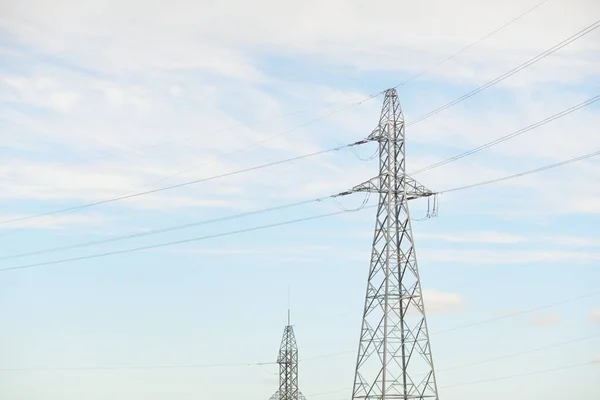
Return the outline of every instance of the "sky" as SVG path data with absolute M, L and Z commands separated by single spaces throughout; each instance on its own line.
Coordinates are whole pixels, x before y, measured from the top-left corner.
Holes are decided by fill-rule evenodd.
M 600 28 L 497 84 L 420 122 L 410 123 L 516 67 L 600 19 L 600 4 L 593 0 L 550 0 L 482 41 L 478 40 L 537 5 L 541 0 L 514 2 L 425 0 L 417 2 L 383 0 L 271 1 L 80 1 L 0 0 L 0 203 L 0 397 L 4 400 L 115 400 L 268 399 L 277 389 L 277 367 L 275 363 L 288 308 L 288 290 L 300 356 L 300 389 L 308 399 L 337 400 L 350 399 L 375 216 L 372 208 L 235 234 L 225 233 L 358 208 L 365 198 L 361 194 L 294 207 L 125 240 L 26 255 L 33 252 L 135 234 L 318 198 L 342 192 L 377 175 L 374 144 L 336 151 L 171 189 L 44 217 L 23 218 L 228 173 L 349 144 L 367 137 L 378 123 L 383 89 L 396 86 L 407 122 L 407 169 L 412 172 L 519 130 L 600 94 Z M 410 202 L 440 399 L 598 399 L 600 366 L 600 159 L 590 159 L 495 184 L 440 194 L 438 217 L 426 219 L 427 199 Z M 600 106 L 599 102 L 465 158 L 416 175 L 415 179 L 437 192 L 522 172 L 600 150 Z M 87 256 L 216 235 L 212 238 L 92 258 Z

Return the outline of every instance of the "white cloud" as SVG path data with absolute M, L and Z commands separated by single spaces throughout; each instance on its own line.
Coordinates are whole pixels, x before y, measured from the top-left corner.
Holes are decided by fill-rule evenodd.
M 472 265 L 518 264 L 527 264 L 540 262 L 553 263 L 567 262 L 572 263 L 582 263 L 600 260 L 600 253 L 588 251 L 583 251 L 553 250 L 549 249 L 539 250 L 508 250 L 486 249 L 463 249 L 465 250 L 453 249 L 437 250 L 433 248 L 424 248 L 421 245 L 419 255 L 421 262 L 436 263 L 458 263 Z
M 359 1 L 330 1 L 326 3 L 313 0 L 302 3 L 278 2 L 271 0 L 261 0 L 252 4 L 229 1 L 208 4 L 201 2 L 147 3 L 136 0 L 120 2 L 81 2 L 48 6 L 45 2 L 35 0 L 19 2 L 6 8 L 4 27 L 22 39 L 48 50 L 70 54 L 76 49 L 81 53 L 85 43 L 88 47 L 85 57 L 105 67 L 138 68 L 142 66 L 156 68 L 204 68 L 233 76 L 257 77 L 258 73 L 236 48 L 249 48 L 259 52 L 319 57 L 365 69 L 390 68 L 422 69 L 422 59 L 429 63 L 452 50 L 461 48 L 538 2 L 511 5 L 471 0 L 462 4 L 461 9 L 470 11 L 457 13 L 454 5 L 438 0 L 407 4 L 386 0 L 373 7 L 366 7 Z M 491 61 L 487 67 L 498 63 L 501 70 L 508 63 L 562 40 L 593 21 L 590 17 L 598 6 L 593 0 L 581 0 L 567 10 L 551 2 L 505 31 L 483 42 L 467 55 L 474 53 Z M 578 54 L 584 50 L 597 48 L 597 42 L 580 41 L 566 49 L 569 54 Z M 89 13 L 89 7 L 106 9 L 103 13 Z M 460 74 L 467 77 L 473 73 L 473 68 Z M 551 20 L 560 20 L 562 24 L 547 25 Z
M 467 232 L 469 233 L 447 234 L 428 233 L 422 234 L 417 234 L 416 238 L 430 239 L 454 243 L 480 243 L 503 244 L 511 244 L 518 243 L 528 240 L 525 238 L 520 236 L 502 233 L 500 232 Z
M 600 307 L 596 307 L 591 310 L 590 311 L 589 316 L 589 320 L 592 322 L 600 324 Z
M 474 1 L 465 8 L 482 14 L 475 22 L 468 14 L 445 18 L 452 7 L 443 2 L 405 6 L 385 1 L 386 6 L 363 9 L 357 2 L 345 2 L 343 7 L 319 4 L 294 5 L 295 12 L 276 15 L 275 10 L 292 6 L 264 1 L 260 27 L 250 22 L 257 12 L 257 5 L 213 5 L 181 3 L 175 11 L 171 5 L 143 4 L 144 13 L 139 14 L 140 2 L 132 0 L 115 4 L 82 2 L 65 8 L 36 1 L 13 4 L 7 10 L 3 26 L 23 42 L 60 55 L 65 61 L 103 72 L 97 76 L 55 66 L 38 65 L 31 74 L 5 76 L 5 100 L 49 108 L 69 116 L 45 118 L 33 118 L 5 111 L 7 119 L 25 133 L 6 141 L 8 146 L 35 150 L 46 156 L 96 158 L 111 152 L 195 136 L 193 140 L 149 148 L 108 161 L 102 158 L 95 169 L 75 168 L 51 174 L 46 166 L 22 168 L 20 162 L 4 167 L 19 173 L 6 181 L 19 190 L 2 193 L 8 198 L 93 200 L 145 186 L 147 182 L 198 165 L 219 154 L 247 146 L 295 125 L 276 121 L 250 128 L 238 111 L 270 117 L 287 108 L 282 99 L 252 84 L 267 81 L 297 99 L 332 101 L 365 98 L 367 94 L 354 90 L 272 79 L 258 66 L 266 55 L 307 54 L 366 69 L 389 68 L 380 62 L 391 58 L 393 68 L 415 71 L 478 37 L 532 5 L 497 6 Z M 572 7 L 567 24 L 562 9 L 549 3 L 502 33 L 480 44 L 435 72 L 455 83 L 457 74 L 479 82 L 570 33 L 590 19 L 587 11 L 596 3 L 582 0 L 579 7 Z M 578 93 L 554 101 L 550 95 L 536 100 L 525 94 L 510 111 L 494 108 L 474 116 L 470 108 L 460 106 L 408 130 L 417 143 L 467 147 L 492 139 L 582 97 Z M 262 188 L 278 198 L 322 195 L 338 184 L 340 191 L 376 174 L 362 166 L 337 165 L 321 157 L 310 160 L 320 165 L 310 169 L 292 166 L 241 176 L 236 187 L 219 182 L 210 189 L 240 193 Z M 327 130 L 316 125 L 262 144 L 282 157 L 322 149 L 322 132 L 343 142 L 366 135 L 375 123 L 379 100 L 331 117 Z M 540 149 L 537 134 L 527 135 L 519 145 L 490 150 L 504 157 L 529 156 L 557 159 L 594 147 L 598 139 L 591 128 L 599 123 L 597 115 L 588 111 L 567 124 L 543 129 L 549 143 Z M 511 181 L 498 186 L 537 193 L 549 203 L 543 211 L 561 212 L 600 213 L 594 169 L 581 167 L 566 175 L 576 176 L 568 193 L 534 176 Z M 437 190 L 510 173 L 501 162 L 483 168 L 479 162 L 458 162 L 423 175 L 424 183 Z M 216 205 L 220 200 L 165 194 L 158 207 L 173 199 L 173 206 Z M 203 176 L 241 167 L 234 156 L 201 168 Z M 566 48 L 564 54 L 586 56 L 598 43 L 585 38 Z M 207 71 L 239 80 L 245 84 L 217 83 L 203 74 Z M 408 160 L 414 169 L 438 159 L 429 155 Z M 549 32 L 543 27 L 554 17 L 563 22 Z M 112 12 L 98 14 L 87 12 L 89 7 L 104 7 Z M 511 237 L 486 237 L 479 240 L 512 241 Z M 566 126 L 578 129 L 577 135 L 563 135 Z M 42 188 L 39 182 L 58 182 L 57 187 Z M 529 85 L 540 73 L 522 78 Z M 129 72 L 141 73 L 142 79 L 132 80 Z M 214 133 L 214 129 L 223 125 L 231 131 Z M 564 58 L 551 58 L 556 61 L 563 70 Z M 286 173 L 298 180 L 281 181 Z M 192 75 L 186 73 L 196 68 L 204 72 Z M 128 15 L 136 15 L 136 23 L 131 25 Z M 549 67 L 548 75 L 562 76 Z M 395 24 L 384 23 L 393 14 Z M 312 6 L 321 11 L 315 19 Z M 425 25 L 419 15 L 428 15 Z M 390 12 L 401 6 L 403 13 Z M 364 29 L 355 30 L 357 20 Z M 408 106 L 409 116 L 416 107 Z M 250 160 L 261 161 L 260 154 Z M 446 32 L 441 38 L 433 33 Z M 529 88 L 516 93 L 528 94 Z M 306 60 L 317 65 L 316 58 Z M 310 20 L 310 30 L 303 25 Z M 441 104 L 449 99 L 443 94 Z M 489 123 L 501 119 L 503 124 Z
M 465 231 L 454 233 L 424 233 L 416 232 L 415 236 L 417 240 L 429 240 L 453 243 L 492 244 L 507 245 L 520 243 L 539 244 L 549 244 L 567 247 L 568 246 L 580 246 L 589 247 L 600 245 L 600 240 L 592 237 L 584 237 L 559 235 L 553 236 L 547 235 L 537 235 L 533 236 L 519 235 L 512 233 L 489 231 Z
M 527 311 L 526 309 L 517 308 L 513 308 L 511 309 L 504 309 L 495 311 L 494 314 L 497 317 L 506 317 L 518 315 L 523 313 Z
M 551 313 L 537 313 L 531 316 L 530 320 L 533 325 L 538 326 L 554 326 L 559 324 L 562 322 L 562 318 L 560 314 L 556 313 Z
M 460 294 L 456 293 L 439 291 L 439 290 L 432 289 L 432 290 L 423 290 L 423 297 L 427 314 L 430 315 L 446 314 L 460 312 L 466 310 L 466 301 Z
M 65 215 L 47 216 L 37 219 L 29 219 L 20 221 L 16 221 L 9 224 L 0 224 L 0 231 L 5 230 L 10 231 L 25 228 L 46 229 L 53 230 L 64 229 L 76 227 L 103 227 L 113 221 L 111 217 L 98 214 L 67 214 Z M 0 215 L 0 221 L 17 220 L 28 215 Z

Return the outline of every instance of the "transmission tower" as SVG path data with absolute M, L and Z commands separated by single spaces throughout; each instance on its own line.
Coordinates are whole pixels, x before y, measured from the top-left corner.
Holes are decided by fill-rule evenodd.
M 290 312 L 288 309 L 288 322 L 284 329 L 277 362 L 279 366 L 279 390 L 272 396 L 270 400 L 305 400 L 305 397 L 300 393 L 298 385 L 298 350 L 293 327 L 291 324 Z
M 379 123 L 368 139 L 379 143 L 379 176 L 353 188 L 353 192 L 373 192 L 379 194 L 376 221 L 356 367 L 352 399 L 404 399 L 438 399 L 438 395 L 424 306 L 408 206 L 408 200 L 435 195 L 406 174 L 405 145 L 405 123 L 396 90 L 390 89 L 386 91 Z

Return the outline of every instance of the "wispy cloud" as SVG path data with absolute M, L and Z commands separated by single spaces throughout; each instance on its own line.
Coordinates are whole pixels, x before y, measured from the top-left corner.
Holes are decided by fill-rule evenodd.
M 589 319 L 591 322 L 600 324 L 600 307 L 596 307 L 591 310 L 590 311 L 589 315 Z
M 0 230 L 9 230 L 27 228 L 31 228 L 49 230 L 58 230 L 82 227 L 87 229 L 97 227 L 107 226 L 114 221 L 112 217 L 99 214 L 77 214 L 69 215 L 49 216 L 35 220 L 25 220 L 13 222 L 14 223 L 0 225 Z M 17 220 L 27 216 L 23 215 L 0 215 L 0 221 L 13 220 Z
M 549 326 L 554 326 L 559 325 L 562 321 L 562 317 L 560 314 L 556 313 L 544 312 L 546 313 L 537 313 L 531 316 L 530 321 L 533 325 L 542 327 Z
M 378 122 L 382 97 L 349 107 L 354 103 L 424 71 L 539 2 L 487 2 L 469 0 L 460 4 L 439 0 L 412 2 L 381 0 L 374 6 L 351 0 L 177 2 L 25 0 L 4 3 L 0 27 L 3 37 L 0 91 L 0 196 L 5 220 L 221 174 L 345 144 L 367 136 Z M 235 282 L 225 269 L 212 269 L 211 278 L 232 285 L 225 293 L 208 281 L 184 281 L 167 271 L 158 280 L 151 269 L 131 286 L 124 269 L 117 279 L 88 279 L 85 293 L 64 291 L 52 304 L 63 327 L 83 327 L 64 339 L 84 348 L 81 333 L 108 329 L 82 357 L 121 357 L 111 338 L 122 344 L 125 354 L 138 344 L 142 355 L 168 341 L 168 357 L 226 349 L 238 328 L 265 317 L 268 307 L 280 307 L 271 297 L 274 286 L 294 279 L 310 288 L 309 302 L 317 292 L 329 294 L 352 286 L 345 273 L 351 261 L 363 260 L 366 274 L 375 210 L 288 229 L 258 231 L 242 240 L 205 241 L 200 245 L 157 249 L 155 253 L 127 253 L 130 268 L 156 260 L 162 266 L 176 257 L 180 266 L 197 266 L 198 259 L 233 257 L 253 281 Z M 536 55 L 595 21 L 599 10 L 597 0 L 577 0 L 568 6 L 552 0 L 512 25 L 398 89 L 407 122 L 407 168 L 411 172 L 523 128 L 597 94 L 600 42 L 596 31 L 504 81 L 415 125 L 409 122 L 444 105 Z M 540 263 L 598 264 L 600 193 L 598 160 L 591 159 L 554 170 L 472 190 L 440 195 L 440 217 L 414 226 L 420 265 L 485 266 Z M 327 195 L 352 187 L 378 174 L 377 160 L 362 162 L 345 150 L 68 214 L 2 225 L 3 231 L 18 227 L 40 228 L 33 241 L 6 235 L 20 252 L 70 244 L 63 236 L 85 242 L 97 234 L 137 232 Z M 425 185 L 437 191 L 513 174 L 600 149 L 598 103 L 492 148 L 415 176 Z M 44 336 L 48 321 L 35 317 L 30 299 L 56 297 L 58 284 L 48 285 L 48 280 L 71 282 L 92 277 L 95 271 L 64 275 L 56 267 L 36 285 L 35 278 L 1 293 L 9 312 L 6 354 L 21 359 L 33 349 L 49 356 L 51 348 L 64 349 Z M 459 324 L 482 294 L 467 288 L 465 292 L 424 291 L 427 315 L 448 315 Z M 151 318 L 126 319 L 140 334 L 122 330 L 118 339 L 109 334 L 116 315 L 129 307 L 123 299 L 141 300 L 135 315 L 164 313 L 172 324 Z M 32 388 L 17 381 L 0 389 L 0 397 L 52 397 L 70 400 L 69 395 L 49 383 Z M 291 219 L 336 205 L 322 204 L 243 221 L 244 227 Z M 559 314 L 524 315 L 525 328 L 534 331 L 535 324 L 563 330 Z M 255 306 L 242 325 L 233 313 L 223 320 L 219 306 Z M 176 385 L 184 391 L 196 387 L 227 387 L 227 374 L 220 379 L 215 371 L 207 385 L 192 376 L 194 385 Z M 93 313 L 93 323 L 69 317 L 85 315 L 63 307 L 74 305 L 95 308 L 94 300 L 105 312 Z M 307 326 L 319 343 L 339 343 L 333 331 Z M 153 399 L 169 382 L 156 378 L 157 386 L 133 398 Z M 90 380 L 79 383 L 107 399 L 106 386 Z M 207 228 L 207 234 L 237 229 L 238 220 Z M 30 341 L 14 335 L 26 314 Z M 256 335 L 239 351 L 263 351 Z M 347 377 L 314 367 L 314 374 L 344 381 Z M 142 245 L 172 240 L 171 236 L 135 239 Z M 414 219 L 424 214 L 424 203 L 411 203 Z M 359 205 L 363 196 L 342 199 L 345 208 Z M 549 295 L 535 284 L 527 294 L 539 298 Z M 131 394 L 137 385 L 129 380 L 116 390 Z M 150 288 L 147 304 L 131 292 Z M 357 149 L 364 157 L 377 149 L 373 143 Z M 211 315 L 220 318 L 219 330 L 204 321 Z M 556 279 L 569 278 L 571 272 L 556 269 Z M 273 394 L 249 388 L 247 395 L 266 396 Z M 494 312 L 487 292 L 483 312 Z M 292 263 L 310 264 L 319 268 L 290 268 Z M 461 267 L 455 269 L 457 278 L 470 278 Z M 191 230 L 169 234 L 192 238 Z M 139 342 L 144 333 L 155 332 L 154 338 Z M 590 267 L 584 283 L 596 278 Z M 218 301 L 205 301 L 212 289 Z M 275 272 L 270 266 L 291 263 Z M 77 356 L 66 351 L 59 358 Z M 138 246 L 123 241 L 123 248 Z
M 438 291 L 440 290 L 423 290 L 423 296 L 427 313 L 431 315 L 442 314 L 448 314 L 462 312 L 467 309 L 467 304 L 464 297 L 457 293 Z
M 506 251 L 494 249 L 468 249 L 460 250 L 456 249 L 438 250 L 431 248 L 421 248 L 420 256 L 423 261 L 434 263 L 458 263 L 472 265 L 517 264 L 525 264 L 541 262 L 557 263 L 562 262 L 573 262 L 584 263 L 600 260 L 600 253 L 595 252 L 577 251 L 536 250 L 514 250 Z

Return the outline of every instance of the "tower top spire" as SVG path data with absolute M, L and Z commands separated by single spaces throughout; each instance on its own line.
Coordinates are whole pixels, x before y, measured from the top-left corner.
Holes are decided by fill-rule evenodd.
M 287 326 L 291 326 L 291 285 L 288 285 L 288 301 L 287 320 Z
M 288 325 L 285 326 L 277 360 L 279 367 L 279 389 L 271 398 L 271 400 L 306 400 L 300 392 L 298 388 L 298 351 L 293 326 L 291 326 L 291 314 L 289 304 L 288 307 Z

